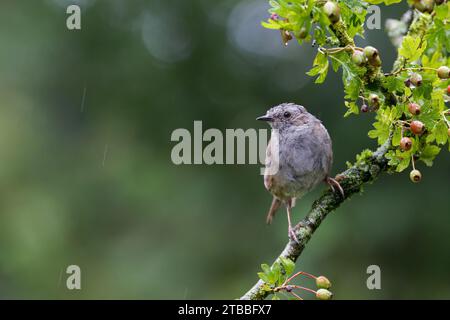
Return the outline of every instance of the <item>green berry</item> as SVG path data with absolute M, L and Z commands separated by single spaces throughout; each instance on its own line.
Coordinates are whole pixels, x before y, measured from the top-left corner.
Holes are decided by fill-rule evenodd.
M 413 73 L 410 77 L 410 80 L 413 85 L 417 87 L 421 86 L 422 84 L 423 79 L 421 75 L 417 73 Z
M 450 68 L 446 66 L 442 66 L 437 69 L 438 77 L 441 79 L 448 79 L 450 76 Z
M 298 31 L 297 36 L 297 38 L 301 39 L 305 39 L 308 35 L 308 32 L 306 28 L 304 27 L 303 27 Z
M 318 291 L 317 289 L 316 295 L 317 299 L 322 300 L 331 300 L 333 295 L 332 294 L 331 292 L 326 289 L 319 289 Z
M 415 169 L 410 172 L 410 179 L 413 183 L 417 183 L 421 181 L 422 177 L 421 172 L 418 170 Z
M 412 145 L 412 140 L 408 137 L 403 137 L 400 142 L 400 148 L 404 151 L 409 151 L 411 149 Z
M 364 48 L 364 53 L 367 58 L 369 61 L 376 58 L 378 55 L 379 57 L 379 53 L 377 49 L 371 46 L 368 46 Z
M 365 54 L 361 51 L 355 51 L 352 56 L 352 62 L 359 66 L 363 65 L 366 61 L 366 59 Z
M 320 276 L 316 278 L 316 284 L 319 289 L 329 289 L 331 287 L 331 283 L 327 278 L 323 276 Z
M 325 3 L 324 7 L 324 11 L 325 13 L 328 17 L 331 23 L 335 23 L 339 21 L 340 19 L 340 10 L 339 6 L 335 3 L 331 1 L 329 1 Z
M 432 12 L 434 8 L 434 0 L 416 0 L 414 4 L 414 7 L 419 11 L 425 13 L 432 13 Z

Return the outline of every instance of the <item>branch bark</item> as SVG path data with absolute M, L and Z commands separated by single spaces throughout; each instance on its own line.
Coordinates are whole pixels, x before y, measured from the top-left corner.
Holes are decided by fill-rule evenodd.
M 353 195 L 361 192 L 364 185 L 372 182 L 378 178 L 382 173 L 388 171 L 388 161 L 385 157 L 391 146 L 391 136 L 387 141 L 374 152 L 359 160 L 351 167 L 345 171 L 337 175 L 336 179 L 339 181 L 345 193 L 345 199 L 330 190 L 325 192 L 319 199 L 314 202 L 311 209 L 305 218 L 300 221 L 294 228 L 299 242 L 290 241 L 275 261 L 274 263 L 278 263 L 281 258 L 287 258 L 295 262 L 299 257 L 315 231 L 320 225 L 330 212 L 332 212 Z M 420 14 L 413 18 L 411 14 L 403 16 L 408 24 L 408 31 L 405 35 L 418 36 L 423 38 L 431 21 L 430 16 Z M 242 300 L 263 300 L 274 291 L 265 283 L 260 279 L 247 293 L 240 298 Z M 331 26 L 331 30 L 335 33 L 339 40 L 341 48 L 353 44 L 353 40 L 348 36 L 344 24 L 337 23 Z M 403 58 L 398 56 L 394 64 L 393 70 L 395 70 L 404 64 Z M 378 70 L 378 75 L 382 77 L 385 76 Z
M 287 258 L 295 262 L 301 254 L 303 250 L 315 231 L 330 212 L 332 212 L 353 195 L 361 192 L 363 185 L 372 182 L 388 169 L 387 160 L 385 156 L 391 144 L 391 140 L 389 140 L 375 152 L 363 161 L 359 161 L 351 167 L 337 176 L 337 178 L 345 192 L 345 198 L 342 198 L 339 194 L 335 193 L 330 190 L 326 191 L 319 199 L 314 202 L 310 211 L 305 218 L 300 221 L 294 228 L 299 242 L 290 241 L 279 256 L 274 263 L 279 262 L 280 258 Z M 273 292 L 261 279 L 240 299 L 244 300 L 260 300 L 264 299 Z

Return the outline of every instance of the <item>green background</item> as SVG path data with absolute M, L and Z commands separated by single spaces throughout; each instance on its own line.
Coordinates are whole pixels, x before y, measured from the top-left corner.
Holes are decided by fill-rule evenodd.
M 367 137 L 374 114 L 365 114 L 344 119 L 343 89 L 340 76 L 331 72 L 325 84 L 317 85 L 304 73 L 310 69 L 316 49 L 307 44 L 303 48 L 293 42 L 285 49 L 277 31 L 263 30 L 259 21 L 266 19 L 268 5 L 265 0 L 179 1 L 108 0 L 82 1 L 82 31 L 69 31 L 66 27 L 66 6 L 77 1 L 28 1 L 1 1 L 0 11 L 0 298 L 43 298 L 210 299 L 239 297 L 253 284 L 261 263 L 272 261 L 285 245 L 287 238 L 287 220 L 281 211 L 271 226 L 265 225 L 265 216 L 272 198 L 264 189 L 258 165 L 174 165 L 171 161 L 171 132 L 178 127 L 193 130 L 193 120 L 202 120 L 204 128 L 267 128 L 254 120 L 273 105 L 288 101 L 297 102 L 322 119 L 334 141 L 335 162 L 333 173 L 341 172 L 362 148 L 374 148 L 377 143 Z M 424 181 L 417 185 L 410 183 L 407 172 L 392 176 L 386 175 L 329 216 L 313 237 L 296 267 L 317 275 L 326 275 L 333 283 L 333 291 L 337 299 L 422 298 L 450 298 L 450 271 L 449 152 L 442 152 L 432 169 L 419 164 Z M 380 49 L 385 70 L 392 65 L 396 53 L 383 30 L 372 30 L 358 45 L 372 44 Z M 70 291 L 65 288 L 66 266 L 78 264 L 82 271 L 82 291 Z M 304 216 L 314 200 L 325 188 L 324 184 L 300 201 L 294 211 L 296 221 Z M 381 267 L 381 290 L 368 290 L 366 268 L 373 263 Z M 407 6 L 403 4 L 382 9 L 382 20 L 399 17 Z M 311 281 L 302 280 L 302 284 L 313 288 Z

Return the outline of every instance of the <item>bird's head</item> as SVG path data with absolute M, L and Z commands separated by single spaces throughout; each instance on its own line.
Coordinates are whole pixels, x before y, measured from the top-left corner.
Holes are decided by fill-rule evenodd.
M 303 106 L 297 105 L 293 103 L 283 103 L 268 110 L 266 115 L 257 118 L 257 120 L 264 121 L 268 122 L 273 129 L 281 129 L 292 126 L 300 126 L 308 123 L 311 116 L 306 110 Z

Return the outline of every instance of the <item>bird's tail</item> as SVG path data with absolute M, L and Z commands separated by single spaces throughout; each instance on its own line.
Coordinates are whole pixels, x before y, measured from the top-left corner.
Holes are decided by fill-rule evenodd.
M 266 219 L 267 224 L 271 224 L 272 220 L 281 204 L 281 200 L 280 200 L 275 197 L 274 197 Z

